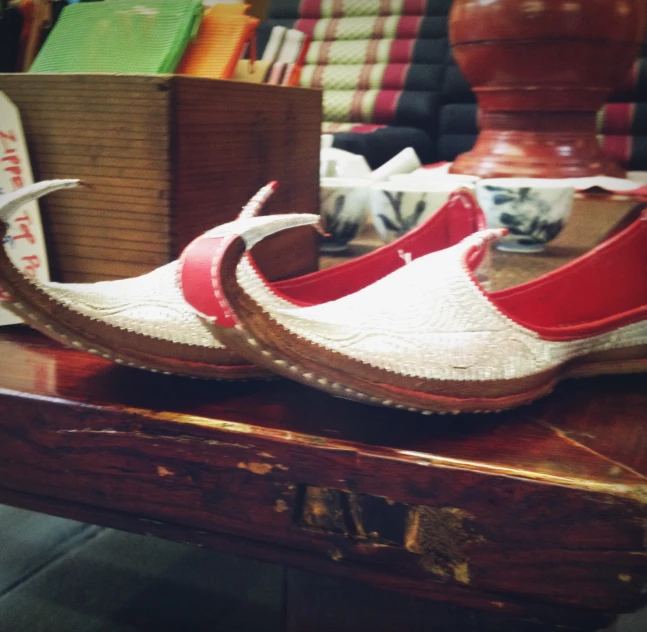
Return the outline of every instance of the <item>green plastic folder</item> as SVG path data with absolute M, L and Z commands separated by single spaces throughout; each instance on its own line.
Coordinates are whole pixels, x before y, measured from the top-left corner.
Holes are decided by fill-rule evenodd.
M 78 73 L 133 73 L 140 74 L 172 73 L 179 62 L 190 39 L 198 30 L 203 10 L 202 0 L 107 0 L 103 2 L 92 2 L 69 5 L 63 9 L 62 13 L 28 72 L 39 73 L 73 72 Z

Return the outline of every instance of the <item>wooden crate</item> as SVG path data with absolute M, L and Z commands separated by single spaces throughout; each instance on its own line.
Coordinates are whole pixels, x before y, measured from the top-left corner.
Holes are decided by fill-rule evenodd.
M 0 74 L 0 88 L 20 109 L 36 179 L 79 177 L 91 187 L 58 192 L 43 201 L 42 206 L 53 278 L 70 283 L 136 276 L 176 258 L 184 246 L 200 233 L 235 217 L 243 204 L 270 179 L 281 183 L 266 212 L 315 212 L 318 205 L 318 179 L 321 95 L 318 91 L 167 75 L 80 75 Z M 257 255 L 262 267 L 271 278 L 280 278 L 316 269 L 316 237 L 310 228 L 273 238 Z

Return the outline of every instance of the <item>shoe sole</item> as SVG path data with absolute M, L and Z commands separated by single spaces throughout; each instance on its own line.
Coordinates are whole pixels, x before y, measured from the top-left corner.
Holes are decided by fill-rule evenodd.
M 14 302 L 6 305 L 28 325 L 65 346 L 94 355 L 121 365 L 166 374 L 178 374 L 190 377 L 223 380 L 235 380 L 272 377 L 264 368 L 246 363 L 224 363 L 236 356 L 228 350 L 198 348 L 185 344 L 159 340 L 131 333 L 101 322 L 102 328 L 110 328 L 121 343 L 121 350 L 106 345 L 102 341 L 105 336 L 92 336 L 90 330 L 86 333 L 78 328 L 70 328 L 66 323 L 50 314 L 46 320 L 27 305 L 19 302 Z M 168 355 L 146 353 L 146 347 L 168 348 Z M 216 360 L 215 364 L 198 357 L 207 355 Z M 86 320 L 75 313 L 76 320 Z M 219 362 L 216 356 L 222 356 Z
M 77 313 L 54 300 L 42 289 L 18 272 L 9 259 L 4 249 L 0 247 L 0 270 L 3 283 L 14 300 L 1 303 L 35 329 L 66 346 L 87 352 L 119 364 L 155 372 L 181 374 L 191 377 L 226 380 L 236 380 L 252 378 L 265 378 L 271 375 L 263 368 L 249 364 L 244 356 L 238 356 L 226 348 L 212 348 L 169 341 L 132 332 Z
M 567 379 L 605 375 L 647 372 L 647 345 L 596 353 L 579 357 L 548 371 L 526 378 L 514 380 L 515 392 L 507 394 L 501 392 L 506 386 L 506 381 L 486 382 L 464 382 L 464 390 L 470 392 L 469 396 L 459 397 L 441 393 L 431 393 L 404 389 L 392 384 L 367 382 L 339 368 L 324 367 L 296 354 L 292 345 L 281 346 L 281 357 L 239 325 L 234 329 L 220 330 L 219 337 L 230 348 L 280 375 L 337 396 L 356 401 L 427 414 L 447 414 L 499 412 L 530 403 L 549 394 L 559 382 Z M 495 397 L 488 395 L 493 389 L 500 393 Z M 530 388 L 518 390 L 526 382 Z

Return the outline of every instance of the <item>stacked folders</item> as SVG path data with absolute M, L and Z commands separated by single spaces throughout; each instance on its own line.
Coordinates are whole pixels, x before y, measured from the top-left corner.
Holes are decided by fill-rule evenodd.
M 258 68 L 255 72 L 258 81 L 270 84 L 292 86 L 298 85 L 299 79 L 310 41 L 310 36 L 298 30 L 278 25 L 273 27 L 262 57 L 257 64 Z
M 254 45 L 256 29 L 259 20 L 245 14 L 249 5 L 241 4 L 225 4 L 214 6 L 205 13 L 197 40 L 189 45 L 175 73 L 205 77 L 227 79 L 233 76 L 238 62 L 249 44 Z M 251 50 L 253 57 L 256 50 Z
M 190 40 L 198 32 L 203 10 L 201 0 L 111 0 L 107 2 L 98 2 L 71 4 L 66 6 L 28 72 L 57 73 L 122 73 L 145 74 L 172 73 L 182 57 Z
M 81 73 L 125 73 L 140 74 L 175 73 L 221 79 L 232 78 L 238 63 L 249 44 L 254 43 L 258 20 L 245 14 L 249 6 L 244 4 L 216 5 L 205 12 L 201 0 L 111 0 L 107 2 L 70 4 L 64 8 L 59 19 L 29 70 L 36 73 L 68 72 Z

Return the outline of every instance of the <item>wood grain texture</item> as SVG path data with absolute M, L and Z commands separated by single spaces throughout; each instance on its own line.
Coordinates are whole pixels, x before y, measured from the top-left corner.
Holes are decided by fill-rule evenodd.
M 150 374 L 117 366 L 73 350 L 64 350 L 35 334 L 16 328 L 0 333 L 0 500 L 112 526 L 218 546 L 239 542 L 232 550 L 365 581 L 397 591 L 512 616 L 524 616 L 548 606 L 574 612 L 607 614 L 634 609 L 646 601 L 647 462 L 646 455 L 647 375 L 607 377 L 563 383 L 549 398 L 504 415 L 428 417 L 352 403 L 284 381 L 225 384 Z M 319 524 L 305 517 L 319 515 Z
M 282 184 L 267 212 L 313 211 L 317 208 L 321 95 L 317 91 L 171 76 L 52 75 L 0 75 L 0 87 L 20 109 L 36 178 L 80 177 L 90 188 L 59 193 L 42 201 L 53 278 L 60 281 L 102 280 L 144 273 L 177 257 L 187 243 L 204 231 L 233 218 L 252 195 L 270 180 L 278 180 Z M 314 235 L 308 230 L 277 238 L 274 245 L 264 245 L 257 254 L 267 274 L 275 279 L 311 271 L 317 267 Z M 132 248 L 132 242 L 151 244 L 139 252 Z M 103 231 L 96 218 L 118 230 Z

